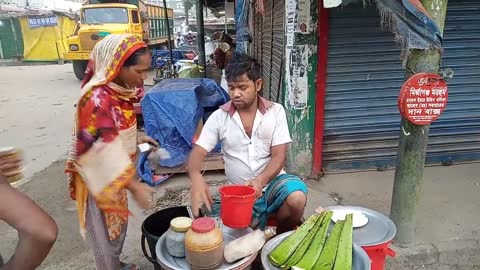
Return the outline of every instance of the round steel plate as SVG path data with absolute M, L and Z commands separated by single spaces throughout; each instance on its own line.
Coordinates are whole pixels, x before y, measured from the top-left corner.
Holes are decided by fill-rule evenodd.
M 383 214 L 374 210 L 366 208 L 354 206 L 331 206 L 324 209 L 331 211 L 340 210 L 346 210 L 357 211 L 362 213 L 368 217 L 368 222 L 365 226 L 353 229 L 353 242 L 360 246 L 373 246 L 382 244 L 391 241 L 395 237 L 397 229 L 395 225 L 392 220 Z
M 155 249 L 158 263 L 166 270 L 184 270 L 191 269 L 187 262 L 185 258 L 176 258 L 171 256 L 168 252 L 166 248 L 166 234 L 163 234 L 159 239 L 157 243 Z M 221 226 L 223 232 L 225 245 L 231 241 L 240 237 L 253 231 L 251 228 L 241 229 L 232 229 L 225 226 Z M 252 255 L 232 264 L 225 262 L 217 269 L 224 270 L 239 270 L 244 269 L 250 265 L 256 257 L 257 253 Z

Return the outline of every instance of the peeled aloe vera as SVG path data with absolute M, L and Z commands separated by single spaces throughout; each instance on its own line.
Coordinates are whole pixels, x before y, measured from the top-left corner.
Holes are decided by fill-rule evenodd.
M 303 224 L 297 229 L 289 236 L 276 247 L 268 256 L 269 259 L 272 264 L 279 267 L 285 264 L 290 257 L 305 238 L 310 230 L 312 230 L 317 221 L 320 217 L 320 215 L 314 214 Z
M 334 212 L 328 211 L 324 212 L 324 216 L 322 221 L 316 232 L 314 239 L 310 245 L 310 246 L 299 262 L 295 264 L 292 268 L 310 270 L 312 270 L 320 255 L 324 247 L 326 240 L 328 230 L 333 213 Z
M 326 215 L 322 213 L 322 214 L 315 224 L 313 228 L 310 230 L 305 238 L 300 244 L 284 265 L 281 266 L 281 269 L 289 269 L 298 262 L 299 262 L 307 250 L 307 249 L 310 245 L 316 233 L 320 227 L 323 220 L 325 216 Z
M 334 226 L 329 236 L 326 241 L 325 246 L 322 252 L 313 269 L 318 270 L 332 270 L 334 266 L 335 261 L 339 242 L 340 238 L 341 232 L 345 223 L 345 219 L 337 222 Z
M 335 261 L 334 270 L 352 270 L 352 252 L 353 218 L 353 214 L 348 214 L 346 218 L 345 223 L 342 230 L 338 247 Z

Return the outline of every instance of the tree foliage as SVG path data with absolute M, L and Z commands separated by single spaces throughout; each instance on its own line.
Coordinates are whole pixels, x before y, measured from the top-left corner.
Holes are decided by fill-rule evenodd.
M 190 10 L 196 3 L 196 1 L 194 0 L 184 0 L 183 3 L 184 1 L 184 6 L 186 10 Z

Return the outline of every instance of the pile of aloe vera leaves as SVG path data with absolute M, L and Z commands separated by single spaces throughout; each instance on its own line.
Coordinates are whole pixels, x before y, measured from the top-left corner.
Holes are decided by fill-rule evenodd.
M 275 248 L 268 256 L 270 262 L 274 265 L 282 269 L 307 270 L 352 270 L 352 251 L 353 217 L 350 213 L 344 220 L 337 221 L 329 233 L 330 220 L 333 214 L 331 211 L 325 211 L 321 213 L 313 215 Z

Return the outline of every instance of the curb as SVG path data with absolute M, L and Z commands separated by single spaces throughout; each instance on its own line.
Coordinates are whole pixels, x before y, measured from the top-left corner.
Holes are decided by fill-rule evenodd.
M 396 270 L 405 269 L 413 269 L 418 266 L 424 267 L 430 265 L 446 265 L 456 267 L 467 267 L 464 269 L 471 269 L 480 266 L 480 242 L 476 239 L 461 239 L 453 240 L 443 241 L 427 244 L 419 244 L 413 247 L 401 247 L 397 245 L 392 245 L 392 248 L 397 252 L 397 256 L 394 258 L 390 258 L 387 260 L 386 269 Z

